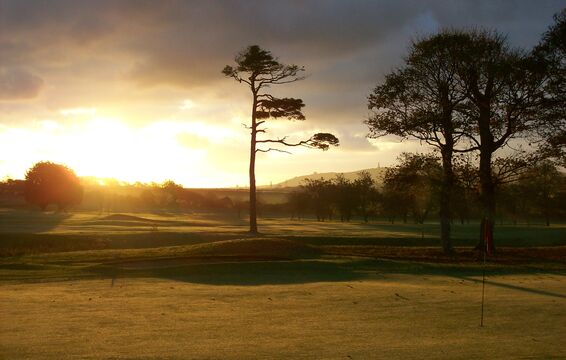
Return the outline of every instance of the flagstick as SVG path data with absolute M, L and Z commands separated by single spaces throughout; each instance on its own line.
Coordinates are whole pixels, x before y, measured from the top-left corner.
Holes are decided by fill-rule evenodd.
M 485 276 L 486 256 L 486 249 L 483 249 L 483 266 L 482 285 L 482 295 L 481 312 L 481 316 L 480 327 L 483 327 L 484 312 L 484 308 L 485 288 Z

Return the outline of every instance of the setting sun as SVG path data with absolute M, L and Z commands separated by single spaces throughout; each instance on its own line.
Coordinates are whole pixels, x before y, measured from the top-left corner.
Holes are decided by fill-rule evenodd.
M 210 158 L 214 156 L 214 147 L 226 141 L 234 142 L 239 134 L 228 128 L 196 121 L 160 120 L 139 126 L 133 126 L 121 118 L 99 116 L 94 109 L 88 111 L 64 110 L 66 123 L 60 124 L 52 120 L 44 120 L 36 122 L 33 128 L 21 129 L 6 129 L 0 133 L 0 150 L 5 154 L 10 153 L 11 162 L 2 162 L 1 169 L 5 176 L 19 177 L 33 163 L 46 159 L 66 164 L 74 169 L 79 176 L 89 176 L 103 178 L 113 178 L 127 182 L 160 183 L 167 179 L 173 179 L 179 183 L 189 187 L 220 187 L 227 183 L 235 185 L 245 183 L 245 177 L 237 173 L 230 174 L 212 166 Z

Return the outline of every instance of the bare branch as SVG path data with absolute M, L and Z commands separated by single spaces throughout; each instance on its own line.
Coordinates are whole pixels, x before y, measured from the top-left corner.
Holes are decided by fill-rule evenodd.
M 254 151 L 258 152 L 262 152 L 265 153 L 273 151 L 284 153 L 291 154 L 291 152 L 275 148 L 269 148 L 267 149 L 257 149 Z

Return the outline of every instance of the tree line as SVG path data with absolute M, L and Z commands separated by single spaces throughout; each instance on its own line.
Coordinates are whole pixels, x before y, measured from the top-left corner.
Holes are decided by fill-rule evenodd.
M 333 179 L 308 179 L 301 187 L 290 194 L 288 202 L 284 208 L 292 219 L 302 219 L 313 216 L 317 221 L 359 221 L 368 222 L 373 220 L 422 224 L 427 221 L 436 221 L 439 217 L 443 178 L 441 161 L 435 154 L 417 154 L 405 153 L 400 156 L 398 165 L 387 169 L 382 180 L 378 181 L 367 172 L 360 172 L 357 179 L 349 180 L 340 175 Z M 566 175 L 560 172 L 555 164 L 549 161 L 545 161 L 538 164 L 532 164 L 510 178 L 504 171 L 493 171 L 498 196 L 496 201 L 500 209 L 498 219 L 512 224 L 544 221 L 548 225 L 554 220 L 566 218 Z M 482 219 L 480 192 L 480 180 L 476 165 L 468 159 L 460 159 L 454 164 L 454 186 L 450 204 L 452 212 L 449 220 L 451 224 L 457 222 L 462 224 Z

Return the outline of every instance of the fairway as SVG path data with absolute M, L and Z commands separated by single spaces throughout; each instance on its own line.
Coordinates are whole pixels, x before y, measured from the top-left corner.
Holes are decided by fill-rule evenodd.
M 261 236 L 249 237 L 243 230 L 245 223 L 229 214 L 103 214 L 88 212 L 60 214 L 4 210 L 0 230 L 0 316 L 0 353 L 6 358 L 168 359 L 315 358 L 346 359 L 386 358 L 391 359 L 424 358 L 456 359 L 481 358 L 558 358 L 566 356 L 561 340 L 566 332 L 565 245 L 564 226 L 504 226 L 497 229 L 501 246 L 498 254 L 489 258 L 487 269 L 485 327 L 480 327 L 482 265 L 473 249 L 476 224 L 455 226 L 456 255 L 444 257 L 438 245 L 438 224 L 342 223 L 338 222 L 290 221 L 285 218 L 261 219 Z
M 481 287 L 477 277 L 459 276 L 401 275 L 374 272 L 362 280 L 299 283 L 303 280 L 299 275 L 294 283 L 247 286 L 245 279 L 235 279 L 228 285 L 214 285 L 159 278 L 138 278 L 106 279 L 39 283 L 5 284 L 0 286 L 1 352 L 7 358 L 106 359 L 110 358 L 131 359 L 147 358 L 168 359 L 316 358 L 343 359 L 385 358 L 390 359 L 430 358 L 441 359 L 498 358 L 560 358 L 566 356 L 564 345 L 566 295 L 564 291 L 564 276 L 543 274 L 498 276 L 490 277 L 488 282 L 485 327 L 479 327 Z

